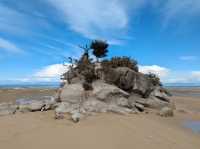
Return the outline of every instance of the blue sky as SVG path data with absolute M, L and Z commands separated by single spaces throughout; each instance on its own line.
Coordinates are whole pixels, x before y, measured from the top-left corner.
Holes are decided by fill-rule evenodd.
M 58 80 L 59 76 L 66 68 L 63 68 L 62 64 L 64 57 L 72 56 L 76 58 L 79 57 L 82 51 L 76 46 L 88 43 L 93 39 L 105 39 L 110 43 L 109 52 L 109 57 L 116 55 L 117 56 L 123 55 L 130 56 L 138 61 L 140 66 L 140 71 L 145 73 L 152 72 L 158 74 L 164 83 L 200 83 L 200 0 L 108 0 L 22 0 L 18 1 L 14 0 L 0 0 L 0 71 L 0 83 L 33 82 L 49 82 Z

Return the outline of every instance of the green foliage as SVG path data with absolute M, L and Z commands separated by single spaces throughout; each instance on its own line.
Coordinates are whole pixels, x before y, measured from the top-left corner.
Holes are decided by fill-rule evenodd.
M 137 72 L 138 72 L 138 70 L 137 61 L 128 57 L 124 57 L 126 56 L 122 57 L 114 57 L 110 59 L 112 60 L 106 60 L 102 61 L 102 65 L 105 71 L 106 70 L 110 68 L 126 67 L 127 67 Z
M 96 40 L 92 41 L 92 42 L 90 46 L 91 49 L 93 49 L 93 54 L 98 58 L 102 58 L 106 56 L 107 56 L 108 49 L 107 49 L 109 45 L 109 44 L 104 41 L 100 40 Z
M 147 74 L 144 75 L 147 77 L 148 77 L 154 86 L 162 86 L 162 84 L 159 77 L 155 74 L 151 73 Z

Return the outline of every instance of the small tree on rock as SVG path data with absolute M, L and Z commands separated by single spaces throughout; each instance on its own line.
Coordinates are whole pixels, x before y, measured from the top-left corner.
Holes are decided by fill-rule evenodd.
M 103 57 L 107 56 L 108 50 L 109 49 L 107 49 L 109 45 L 106 41 L 99 40 L 96 40 L 92 41 L 92 42 L 90 46 L 91 49 L 93 49 L 93 54 L 96 56 L 97 60 L 98 62 L 99 60 L 99 58 L 103 58 Z

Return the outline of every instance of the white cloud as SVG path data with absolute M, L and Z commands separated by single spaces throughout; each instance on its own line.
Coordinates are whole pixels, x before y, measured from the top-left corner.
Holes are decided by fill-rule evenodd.
M 42 68 L 36 72 L 32 76 L 28 77 L 13 79 L 10 80 L 10 82 L 31 83 L 39 83 L 44 82 L 42 83 L 48 82 L 46 83 L 53 82 L 59 82 L 60 80 L 60 76 L 68 70 L 68 68 L 69 64 L 64 64 L 67 66 L 65 66 L 62 64 L 51 64 L 53 65 L 49 65 Z
M 63 65 L 64 64 L 52 64 L 54 65 L 50 65 L 43 68 L 37 72 L 36 72 L 34 76 L 37 78 L 57 78 L 62 74 L 68 70 L 68 67 Z
M 1 38 L 0 39 L 0 49 L 1 49 L 7 52 L 19 53 L 23 51 L 19 48 L 13 43 L 5 39 Z
M 156 65 L 151 65 L 153 66 L 139 66 L 139 71 L 145 74 L 152 73 L 156 74 L 157 75 L 162 78 L 167 77 L 169 74 L 170 70 L 167 68 Z
M 181 60 L 188 61 L 198 60 L 197 59 L 197 57 L 195 56 L 182 56 L 178 58 Z
M 198 81 L 200 81 L 200 71 L 192 71 L 191 76 Z
M 48 0 L 52 6 L 53 6 L 58 10 L 65 21 L 73 31 L 79 33 L 88 38 L 105 38 L 112 41 L 112 40 L 116 40 L 116 38 L 118 38 L 125 37 L 129 22 L 130 17 L 128 12 L 131 7 L 131 13 L 135 13 L 138 8 L 143 5 L 143 0 L 135 0 L 131 1 L 127 0 L 122 1 L 116 0 L 80 0 Z M 112 42 L 115 43 L 119 44 L 119 42 Z

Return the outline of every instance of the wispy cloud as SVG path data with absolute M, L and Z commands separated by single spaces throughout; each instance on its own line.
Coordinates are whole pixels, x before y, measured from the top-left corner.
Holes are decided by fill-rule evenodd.
M 84 2 L 81 0 L 46 0 L 48 1 L 59 11 L 65 21 L 73 31 L 79 33 L 85 37 L 90 38 L 104 38 L 108 39 L 109 42 L 113 44 L 121 44 L 121 41 L 119 41 L 119 38 L 126 36 L 126 32 L 129 24 L 130 18 L 129 14 L 128 12 L 130 7 L 132 7 L 131 11 L 133 12 L 137 9 L 138 9 L 140 5 L 142 5 L 141 1 L 137 0 L 132 1 L 132 2 L 128 0 L 121 1 L 117 0 L 84 0 Z
M 133 26 L 130 26 L 130 22 L 134 22 L 134 16 L 139 15 L 143 7 L 148 5 L 150 9 L 152 5 L 154 10 L 160 13 L 161 18 L 160 18 L 163 23 L 167 25 L 174 21 L 181 21 L 190 19 L 194 17 L 200 17 L 200 0 L 168 0 L 164 1 L 160 0 L 149 1 L 145 0 L 122 0 L 124 1 L 116 0 L 84 0 L 84 2 L 81 0 L 56 0 L 32 1 L 27 1 L 23 0 L 19 3 L 20 7 L 16 4 L 16 7 L 8 7 L 9 2 L 4 3 L 0 2 L 0 30 L 5 32 L 6 31 L 10 33 L 16 33 L 20 34 L 33 31 L 42 29 L 51 28 L 52 22 L 55 21 L 57 22 L 62 21 L 69 25 L 70 29 L 88 38 L 105 38 L 109 40 L 113 40 L 120 39 L 123 37 L 129 36 L 127 31 L 130 27 L 133 28 Z M 12 5 L 15 4 L 11 1 Z M 48 18 L 52 15 L 51 19 Z M 59 18 L 57 17 L 59 13 Z M 50 11 L 49 9 L 54 10 Z
M 16 53 L 21 53 L 24 51 L 22 50 L 15 45 L 15 44 L 5 39 L 1 38 L 0 39 L 0 50 L 3 50 L 7 52 Z
M 47 0 L 60 11 L 65 21 L 73 31 L 77 32 L 88 38 L 105 38 L 105 36 L 113 36 L 110 34 L 116 34 L 112 31 L 120 31 L 126 28 L 128 24 L 128 17 L 125 10 L 122 6 L 119 1 L 113 0 L 109 1 L 103 0 L 85 0 L 84 2 L 81 0 Z
M 118 44 L 122 42 L 111 42 L 114 40 L 118 39 L 118 41 L 123 37 L 130 36 L 127 32 L 128 28 L 133 28 L 130 23 L 135 21 L 135 16 L 139 15 L 143 7 L 147 5 L 149 9 L 153 9 L 159 13 L 156 14 L 160 14 L 160 20 L 166 27 L 173 22 L 188 22 L 191 18 L 200 16 L 200 0 L 168 0 L 164 1 L 160 0 L 149 1 L 145 0 L 125 0 L 121 1 L 117 0 L 84 0 L 84 4 L 82 0 L 45 0 L 48 2 L 59 12 L 66 24 L 68 24 L 71 29 L 72 30 L 88 38 L 104 38 L 109 39 L 111 43 Z
M 182 56 L 178 58 L 181 60 L 186 61 L 193 61 L 199 59 L 195 56 Z
M 25 10 L 22 10 L 26 8 L 27 7 L 20 8 L 22 9 L 21 11 L 17 9 L 17 6 L 13 7 L 7 7 L 9 6 L 5 4 L 0 2 L 0 30 L 3 34 L 4 33 L 15 35 L 30 35 L 30 33 L 35 34 L 36 32 L 34 31 L 50 27 L 50 25 L 46 19 L 37 16 L 37 17 L 33 15 L 28 13 L 27 14 Z M 32 11 L 34 11 L 33 9 Z

